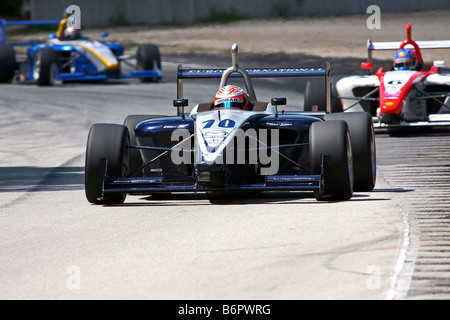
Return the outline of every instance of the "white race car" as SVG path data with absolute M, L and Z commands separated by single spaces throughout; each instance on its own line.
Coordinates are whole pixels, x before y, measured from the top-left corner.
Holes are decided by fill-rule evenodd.
M 373 42 L 368 39 L 368 62 L 362 63 L 361 68 L 369 70 L 369 75 L 360 75 L 332 78 L 333 112 L 357 112 L 366 111 L 372 115 L 375 128 L 387 128 L 391 132 L 407 127 L 444 126 L 450 126 L 450 73 L 442 70 L 445 65 L 445 61 L 435 61 L 432 66 L 424 64 L 420 49 L 435 49 L 450 48 L 450 40 L 440 41 L 420 41 L 416 42 L 411 39 L 411 26 L 409 23 L 406 27 L 407 38 L 402 42 Z M 376 50 L 397 50 L 398 55 L 391 68 L 379 68 L 374 75 L 372 71 L 372 52 Z M 305 95 L 305 110 L 320 109 L 324 108 L 321 98 L 317 93 L 317 89 L 310 82 Z M 411 58 L 410 62 L 407 58 Z

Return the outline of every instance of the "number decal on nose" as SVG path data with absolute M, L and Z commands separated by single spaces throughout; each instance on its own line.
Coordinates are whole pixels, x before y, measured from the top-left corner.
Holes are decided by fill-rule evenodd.
M 218 127 L 225 128 L 231 128 L 235 127 L 236 124 L 235 121 L 228 119 L 226 119 L 219 122 Z M 203 125 L 204 123 L 203 129 L 208 129 L 212 127 L 215 121 L 216 120 L 208 120 L 203 122 Z
M 228 119 L 224 120 L 222 120 L 219 124 L 218 126 L 222 128 L 232 128 L 234 127 L 236 123 L 232 120 Z
M 211 128 L 215 121 L 213 120 L 206 120 L 208 121 L 204 121 L 203 124 L 204 124 L 203 129 L 206 129 Z

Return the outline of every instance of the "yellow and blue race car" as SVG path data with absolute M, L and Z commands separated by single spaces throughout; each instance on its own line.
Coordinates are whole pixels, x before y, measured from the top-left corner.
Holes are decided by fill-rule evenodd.
M 140 45 L 135 55 L 125 55 L 123 45 L 118 43 L 93 40 L 82 35 L 80 29 L 69 26 L 66 12 L 62 21 L 55 20 L 37 21 L 6 21 L 0 18 L 0 83 L 11 82 L 15 80 L 35 83 L 42 86 L 51 85 L 56 81 L 68 82 L 73 81 L 87 81 L 113 79 L 138 78 L 143 82 L 156 82 L 162 78 L 160 51 L 155 44 Z M 50 35 L 45 42 L 30 42 L 10 43 L 6 42 L 6 27 L 16 25 L 51 25 L 57 24 L 59 25 L 56 35 Z M 29 46 L 25 57 L 21 57 L 14 50 L 14 46 Z M 123 63 L 128 68 L 122 68 Z M 106 37 L 107 33 L 101 36 Z

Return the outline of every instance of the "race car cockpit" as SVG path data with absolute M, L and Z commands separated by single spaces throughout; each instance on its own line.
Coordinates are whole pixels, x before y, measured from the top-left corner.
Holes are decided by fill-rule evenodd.
M 64 31 L 61 37 L 59 37 L 60 40 L 71 41 L 75 40 L 79 40 L 83 38 L 80 30 L 75 28 L 76 27 L 67 27 Z

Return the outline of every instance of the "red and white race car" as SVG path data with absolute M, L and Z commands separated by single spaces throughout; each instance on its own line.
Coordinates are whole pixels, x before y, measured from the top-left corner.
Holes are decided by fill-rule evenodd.
M 412 41 L 411 36 L 411 27 L 409 23 L 406 27 L 406 39 L 402 42 L 373 42 L 369 39 L 367 44 L 368 52 L 368 61 L 361 64 L 361 68 L 369 70 L 369 74 L 342 77 L 332 80 L 332 93 L 334 97 L 332 105 L 332 112 L 356 112 L 365 111 L 371 113 L 376 128 L 387 128 L 393 132 L 406 127 L 443 126 L 450 126 L 450 73 L 442 70 L 445 65 L 445 61 L 434 61 L 432 66 L 425 64 L 422 57 L 421 49 L 435 49 L 450 48 L 450 40 L 440 41 Z M 379 68 L 373 75 L 372 54 L 376 50 L 397 50 L 394 62 L 390 68 Z M 305 96 L 305 109 L 313 108 L 314 99 L 311 95 L 315 91 L 308 87 Z

